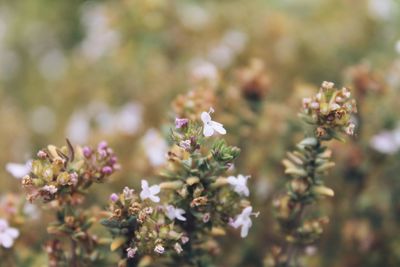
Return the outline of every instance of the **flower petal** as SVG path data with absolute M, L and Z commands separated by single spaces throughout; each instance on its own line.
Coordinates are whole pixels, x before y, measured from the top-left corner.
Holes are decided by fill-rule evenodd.
M 3 247 L 7 248 L 11 248 L 14 242 L 12 238 L 6 234 L 5 233 L 1 233 L 3 234 L 0 234 L 0 245 L 1 243 Z
M 9 228 L 5 230 L 4 233 L 12 238 L 14 238 L 14 239 L 18 237 L 19 236 L 19 232 L 18 229 L 14 228 Z
M 150 195 L 149 197 L 151 201 L 155 202 L 156 203 L 160 202 L 160 198 L 158 196 Z
M 149 190 L 152 195 L 155 195 L 161 192 L 159 191 L 161 190 L 159 185 L 154 185 L 150 187 Z
M 211 115 L 210 117 L 209 113 L 205 112 L 202 112 L 201 115 L 201 119 L 204 124 L 206 124 L 211 121 Z
M 213 135 L 214 134 L 214 130 L 213 127 L 209 126 L 210 125 L 205 124 L 203 129 L 203 133 L 205 137 L 209 137 Z
M 212 126 L 214 130 L 223 135 L 227 134 L 226 133 L 226 131 L 224 127 L 223 128 L 223 124 L 213 121 L 211 121 L 211 126 Z

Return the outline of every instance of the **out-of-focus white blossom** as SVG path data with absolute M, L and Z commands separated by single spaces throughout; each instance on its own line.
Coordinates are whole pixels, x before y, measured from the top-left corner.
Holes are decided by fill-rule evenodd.
M 248 197 L 250 193 L 248 188 L 247 185 L 247 181 L 250 177 L 251 176 L 246 176 L 239 174 L 237 177 L 231 176 L 227 178 L 229 184 L 233 187 L 234 191 L 240 195 L 244 195 L 244 196 Z
M 92 3 L 85 6 L 83 10 L 81 19 L 86 33 L 86 35 L 80 46 L 82 52 L 84 56 L 91 60 L 96 60 L 109 53 L 117 47 L 119 46 L 120 40 L 120 33 L 111 27 L 110 23 L 110 19 L 107 13 L 106 7 L 101 4 L 94 4 Z
M 207 26 L 209 24 L 211 20 L 211 16 L 208 11 L 199 5 L 195 4 L 187 4 L 182 6 L 181 6 L 178 12 L 179 17 L 183 26 L 189 29 L 194 30 L 200 30 Z
M 215 65 L 207 61 L 201 60 L 194 60 L 191 64 L 191 78 L 195 83 L 205 81 L 209 83 L 210 85 L 215 86 L 218 84 L 219 80 L 219 76 L 218 71 Z
M 19 230 L 15 228 L 9 226 L 9 222 L 3 219 L 0 219 L 0 246 L 4 247 L 5 248 L 10 248 L 13 246 L 14 242 L 15 239 L 18 238 L 19 234 Z
M 149 129 L 146 133 L 142 140 L 142 144 L 144 148 L 146 155 L 152 166 L 157 167 L 158 167 L 165 164 L 166 162 L 166 154 L 168 151 L 168 146 L 166 142 L 159 133 L 159 132 L 154 129 Z
M 18 179 L 20 179 L 24 177 L 26 175 L 30 173 L 31 168 L 32 164 L 32 160 L 28 160 L 25 164 L 13 163 L 7 163 L 6 166 L 6 170 L 13 176 Z
M 39 106 L 32 111 L 30 121 L 32 130 L 37 133 L 40 134 L 48 134 L 54 131 L 56 124 L 56 115 L 55 115 L 53 110 L 48 107 L 44 106 Z
M 121 133 L 129 135 L 132 135 L 136 133 L 140 127 L 142 123 L 142 107 L 140 104 L 136 103 L 129 103 L 125 105 L 116 113 L 115 118 L 116 129 L 120 131 Z
M 80 111 L 73 113 L 68 123 L 66 131 L 66 134 L 70 141 L 74 142 L 72 143 L 82 144 L 86 143 L 88 140 L 90 132 L 90 124 L 89 119 L 87 115 L 84 111 Z
M 384 131 L 372 137 L 370 141 L 370 146 L 375 150 L 381 153 L 386 154 L 394 154 L 398 152 L 400 148 L 400 139 L 398 136 L 398 132 L 396 135 L 396 131 Z
M 393 12 L 395 9 L 395 3 L 391 0 L 369 0 L 368 3 L 368 8 L 369 14 L 373 17 L 377 19 L 386 20 L 390 19 L 393 14 Z

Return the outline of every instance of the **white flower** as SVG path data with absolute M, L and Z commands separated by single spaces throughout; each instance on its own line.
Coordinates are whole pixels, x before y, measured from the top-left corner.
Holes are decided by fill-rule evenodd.
M 163 254 L 165 252 L 165 248 L 160 244 L 158 244 L 157 246 L 156 244 L 154 251 L 159 254 Z
M 182 221 L 186 221 L 186 218 L 182 215 L 186 213 L 185 212 L 183 209 L 173 207 L 172 205 L 168 205 L 166 208 L 166 214 L 169 219 L 172 220 L 176 219 Z
M 50 194 L 54 194 L 59 190 L 53 185 L 46 185 L 42 187 L 42 190 L 45 191 L 49 192 Z
M 166 155 L 168 151 L 168 145 L 164 139 L 157 130 L 153 129 L 149 129 L 146 133 L 141 142 L 144 149 L 147 157 L 150 163 L 153 167 L 157 167 L 162 165 L 166 163 Z
M 140 196 L 142 200 L 149 199 L 154 202 L 158 203 L 160 200 L 160 199 L 157 195 L 160 191 L 160 186 L 158 185 L 149 186 L 148 182 L 146 180 L 142 180 L 141 183 L 142 190 L 140 194 Z
M 138 249 L 136 248 L 137 247 L 133 248 L 130 247 L 126 249 L 128 259 L 129 258 L 134 258 Z
M 253 215 L 258 216 L 258 213 L 252 213 L 252 207 L 250 206 L 244 209 L 241 214 L 238 215 L 236 219 L 232 222 L 229 224 L 236 229 L 240 227 L 241 227 L 241 237 L 243 238 L 247 236 L 250 228 L 252 226 L 252 222 L 250 216 Z
M 40 218 L 40 211 L 37 206 L 28 202 L 24 205 L 23 209 L 23 213 L 31 219 L 34 220 L 36 220 Z
M 175 243 L 174 247 L 175 251 L 179 254 L 183 252 L 183 248 L 182 247 L 179 243 Z
M 0 246 L 2 246 L 5 248 L 11 248 L 14 243 L 14 240 L 19 236 L 19 232 L 18 229 L 10 227 L 7 221 L 3 219 L 0 219 Z
M 381 153 L 386 154 L 394 154 L 398 152 L 400 148 L 400 145 L 396 143 L 396 138 L 394 134 L 392 132 L 388 131 L 384 131 L 372 137 L 370 141 L 370 146 L 375 150 Z
M 134 189 L 130 189 L 129 187 L 125 187 L 123 190 L 124 197 L 127 201 L 128 200 L 133 198 Z
M 249 176 L 244 176 L 239 174 L 237 177 L 231 176 L 230 175 L 227 179 L 229 184 L 233 187 L 234 191 L 240 195 L 244 195 L 244 196 L 248 197 L 250 193 L 248 188 L 246 184 L 248 179 L 251 177 Z
M 32 161 L 30 160 L 25 163 L 26 164 L 11 163 L 7 163 L 6 165 L 6 169 L 10 174 L 16 178 L 20 179 L 26 175 L 28 175 L 30 172 L 32 164 Z
M 201 119 L 204 125 L 203 130 L 203 132 L 204 136 L 209 137 L 213 135 L 215 131 L 223 135 L 226 134 L 226 130 L 224 129 L 223 124 L 216 122 L 211 119 L 210 113 L 213 112 L 213 109 L 211 108 L 209 113 L 206 112 L 202 112 L 201 117 Z

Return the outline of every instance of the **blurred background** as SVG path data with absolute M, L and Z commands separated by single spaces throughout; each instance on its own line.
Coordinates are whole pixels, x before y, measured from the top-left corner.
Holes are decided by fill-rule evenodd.
M 16 244 L 23 259 L 23 266 L 43 266 L 47 256 L 40 250 L 46 234 L 42 226 L 49 219 L 34 205 L 25 204 L 19 178 L 26 172 L 25 163 L 47 144 L 64 145 L 66 136 L 75 144 L 95 144 L 101 140 L 107 140 L 119 157 L 123 167 L 108 186 L 96 186 L 90 201 L 104 206 L 109 194 L 127 185 L 137 187 L 141 178 L 147 177 L 156 183 L 158 170 L 165 164 L 165 154 L 168 148 L 168 132 L 176 115 L 181 115 L 186 105 L 205 110 L 212 106 L 218 120 L 226 125 L 228 143 L 241 147 L 242 154 L 236 165 L 237 172 L 251 175 L 250 188 L 255 209 L 261 211 L 247 239 L 242 240 L 233 232 L 222 238 L 222 254 L 217 266 L 263 266 L 264 259 L 275 242 L 280 242 L 280 236 L 271 210 L 271 199 L 282 189 L 286 180 L 280 161 L 303 135 L 302 125 L 297 116 L 303 97 L 314 94 L 323 80 L 334 81 L 338 87 L 349 86 L 359 105 L 356 136 L 345 144 L 332 143 L 336 167 L 325 183 L 336 191 L 336 198 L 322 201 L 321 212 L 331 219 L 319 244 L 306 248 L 305 266 L 343 267 L 400 266 L 400 112 L 400 0 L 202 0 L 185 0 L 53 1 L 49 0 L 11 1 L 2 0 L 0 4 L 0 145 L 0 217 L 14 218 L 20 209 L 25 217 L 17 222 L 22 233 Z

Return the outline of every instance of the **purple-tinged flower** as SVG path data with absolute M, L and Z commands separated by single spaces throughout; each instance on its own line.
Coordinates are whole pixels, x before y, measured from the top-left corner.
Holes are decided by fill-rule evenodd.
M 104 166 L 106 167 L 103 167 L 101 172 L 106 175 L 109 175 L 113 173 L 113 171 L 112 167 L 108 166 Z
M 87 158 L 89 158 L 92 154 L 92 149 L 86 146 L 83 148 L 83 155 Z
M 191 141 L 189 140 L 182 140 L 181 142 L 180 140 L 179 146 L 186 150 L 190 150 L 191 146 Z
M 186 127 L 188 125 L 189 121 L 188 119 L 184 118 L 176 118 L 175 120 L 175 124 L 176 128 L 179 128 L 177 129 L 184 127 Z
M 70 174 L 70 181 L 72 185 L 76 186 L 78 183 L 78 178 L 79 178 L 77 173 L 75 172 L 74 172 Z
M 42 190 L 47 192 L 53 195 L 53 194 L 57 193 L 58 189 L 53 185 L 46 185 L 42 187 Z
M 101 141 L 98 145 L 98 150 L 106 150 L 108 147 L 108 143 L 105 141 Z
M 163 254 L 165 252 L 165 248 L 160 244 L 158 244 L 157 246 L 156 244 L 154 251 L 159 254 Z
M 138 249 L 136 248 L 137 247 L 133 248 L 130 247 L 126 249 L 128 259 L 129 258 L 134 258 L 134 256 L 135 256 Z
M 110 200 L 113 202 L 117 202 L 119 198 L 119 197 L 116 193 L 112 193 L 110 196 Z
M 45 159 L 47 157 L 47 153 L 42 150 L 40 150 L 39 152 L 38 150 L 37 157 L 39 157 L 41 159 Z

